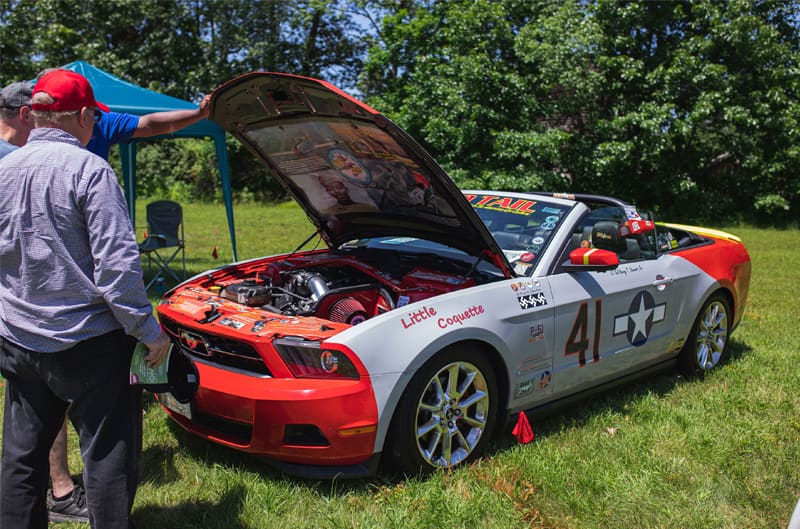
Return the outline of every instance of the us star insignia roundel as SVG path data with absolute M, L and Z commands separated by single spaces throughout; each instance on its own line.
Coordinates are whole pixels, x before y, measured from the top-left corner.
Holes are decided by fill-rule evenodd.
M 628 313 L 616 316 L 614 320 L 614 336 L 625 333 L 628 341 L 634 346 L 641 346 L 646 342 L 650 334 L 653 324 L 663 321 L 665 317 L 666 307 L 666 303 L 656 304 L 652 295 L 646 291 L 641 291 L 635 295 L 630 305 Z

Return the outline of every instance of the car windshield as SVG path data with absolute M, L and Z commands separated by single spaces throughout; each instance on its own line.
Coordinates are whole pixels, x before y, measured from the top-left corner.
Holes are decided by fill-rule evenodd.
M 530 271 L 537 258 L 548 244 L 555 230 L 569 210 L 570 206 L 538 199 L 532 201 L 531 196 L 503 194 L 473 194 L 469 193 L 465 196 L 487 228 L 517 273 L 523 275 Z M 473 262 L 472 258 L 462 251 L 440 243 L 413 237 L 378 237 L 353 240 L 341 245 L 339 250 L 352 251 L 357 249 L 386 250 L 411 254 L 436 255 L 468 263 Z
M 548 202 L 538 197 L 533 201 L 530 196 L 504 194 L 464 194 L 467 199 L 491 233 L 493 237 L 508 259 L 514 265 L 517 272 L 523 274 L 530 268 L 549 242 L 554 231 L 568 211 L 569 206 L 553 202 Z

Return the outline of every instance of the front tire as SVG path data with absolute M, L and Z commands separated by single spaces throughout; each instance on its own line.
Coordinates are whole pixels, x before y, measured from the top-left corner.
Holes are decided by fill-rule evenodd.
M 715 368 L 726 359 L 730 334 L 731 316 L 730 304 L 725 296 L 719 292 L 714 294 L 707 300 L 696 319 L 690 335 L 679 356 L 679 363 L 682 371 L 689 376 L 701 376 Z
M 495 427 L 499 402 L 495 372 L 489 360 L 474 346 L 459 345 L 447 348 L 428 361 L 414 376 L 404 392 L 395 414 L 389 436 L 391 464 L 395 469 L 407 474 L 427 473 L 439 468 L 452 469 L 474 459 L 483 451 Z

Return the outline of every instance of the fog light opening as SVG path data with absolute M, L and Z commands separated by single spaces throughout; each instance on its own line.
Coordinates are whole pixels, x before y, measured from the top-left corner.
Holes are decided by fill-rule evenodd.
M 287 445 L 306 446 L 330 446 L 329 441 L 317 426 L 310 424 L 289 424 L 285 426 L 283 443 Z

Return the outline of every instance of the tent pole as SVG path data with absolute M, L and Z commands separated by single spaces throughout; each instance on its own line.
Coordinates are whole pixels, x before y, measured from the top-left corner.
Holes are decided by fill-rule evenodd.
M 136 172 L 135 170 L 136 150 L 135 141 L 128 144 L 120 144 L 120 152 L 123 171 L 123 181 L 127 204 L 132 225 L 135 229 Z
M 232 198 L 229 163 L 226 144 L 226 134 L 223 132 L 213 137 L 217 155 L 218 166 L 220 174 L 227 217 L 228 222 L 234 262 L 238 261 L 233 212 L 232 203 Z

